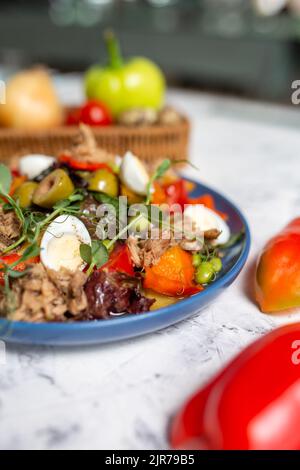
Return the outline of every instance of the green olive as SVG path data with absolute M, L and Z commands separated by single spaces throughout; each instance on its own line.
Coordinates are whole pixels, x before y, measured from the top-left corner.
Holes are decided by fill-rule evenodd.
M 40 182 L 33 196 L 33 202 L 37 205 L 46 208 L 52 208 L 55 204 L 61 200 L 68 198 L 74 191 L 74 186 L 70 178 L 66 172 L 61 169 L 57 169 L 52 172 Z
M 31 206 L 33 199 L 33 195 L 36 190 L 38 186 L 38 183 L 32 182 L 25 182 L 17 189 L 14 195 L 14 198 L 18 201 L 21 208 L 27 208 Z
M 201 263 L 196 272 L 196 274 L 195 279 L 198 284 L 207 284 L 213 280 L 215 273 L 213 267 L 210 262 L 204 262 L 202 263 Z
M 221 259 L 217 257 L 213 257 L 210 261 L 211 264 L 213 268 L 216 273 L 220 272 L 222 268 L 222 261 Z
M 94 173 L 89 180 L 89 185 L 88 189 L 91 191 L 101 192 L 106 194 L 112 197 L 117 197 L 119 192 L 118 183 L 118 178 L 114 174 L 109 171 L 105 169 L 99 169 Z

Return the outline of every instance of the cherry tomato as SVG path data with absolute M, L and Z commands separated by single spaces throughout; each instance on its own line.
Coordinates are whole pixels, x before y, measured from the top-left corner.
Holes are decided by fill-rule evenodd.
M 91 100 L 86 103 L 81 109 L 80 114 L 80 122 L 92 126 L 106 126 L 111 125 L 113 121 L 111 113 L 104 103 L 99 101 Z
M 184 208 L 184 205 L 188 204 L 188 194 L 185 185 L 185 181 L 181 179 L 180 179 L 170 184 L 166 184 L 164 188 L 167 196 L 167 201 L 169 205 L 177 204 Z
M 79 125 L 80 122 L 81 108 L 73 108 L 68 112 L 66 120 L 66 125 L 73 126 L 71 125 L 75 126 Z

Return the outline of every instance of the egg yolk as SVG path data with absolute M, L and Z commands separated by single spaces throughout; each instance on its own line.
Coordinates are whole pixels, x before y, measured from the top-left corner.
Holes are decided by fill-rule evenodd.
M 60 270 L 62 267 L 71 271 L 76 271 L 83 265 L 83 261 L 80 255 L 80 246 L 81 242 L 76 235 L 72 234 L 62 234 L 64 235 L 52 239 L 49 243 L 47 250 L 47 257 L 50 262 L 50 267 L 55 270 Z

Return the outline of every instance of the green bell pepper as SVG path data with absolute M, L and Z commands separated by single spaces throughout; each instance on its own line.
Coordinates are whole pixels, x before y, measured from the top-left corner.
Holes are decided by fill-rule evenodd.
M 166 87 L 164 75 L 157 65 L 146 58 L 141 57 L 133 58 L 126 62 L 123 61 L 120 50 L 119 44 L 112 31 L 105 33 L 105 39 L 109 58 L 109 62 L 107 66 L 103 67 L 99 65 L 92 66 L 87 72 L 85 76 L 85 91 L 88 98 L 101 101 L 107 105 L 115 117 L 126 110 L 134 108 L 151 108 L 157 110 L 163 107 Z

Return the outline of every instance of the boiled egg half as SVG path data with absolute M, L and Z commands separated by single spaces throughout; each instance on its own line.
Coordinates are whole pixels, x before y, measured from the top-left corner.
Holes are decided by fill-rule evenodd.
M 40 256 L 42 262 L 46 268 L 58 271 L 63 268 L 73 272 L 86 267 L 80 255 L 80 246 L 82 243 L 91 245 L 91 239 L 88 231 L 84 224 L 76 217 L 72 215 L 61 215 L 54 220 L 48 227 L 42 238 L 41 245 L 41 251 Z
M 137 194 L 142 195 L 146 195 L 150 178 L 148 173 L 143 163 L 133 153 L 129 151 L 124 156 L 121 163 L 120 172 L 120 177 L 122 182 L 132 191 Z
M 54 157 L 40 154 L 29 154 L 20 158 L 19 165 L 19 169 L 21 174 L 27 176 L 30 180 L 35 178 L 44 171 L 46 170 L 54 164 L 56 160 Z
M 188 205 L 184 212 L 184 217 L 188 219 L 192 224 L 193 230 L 201 232 L 205 232 L 210 230 L 217 229 L 220 233 L 219 237 L 212 243 L 220 245 L 227 243 L 229 239 L 231 234 L 230 229 L 228 225 L 217 213 L 212 210 L 207 208 L 199 203 L 194 205 Z

